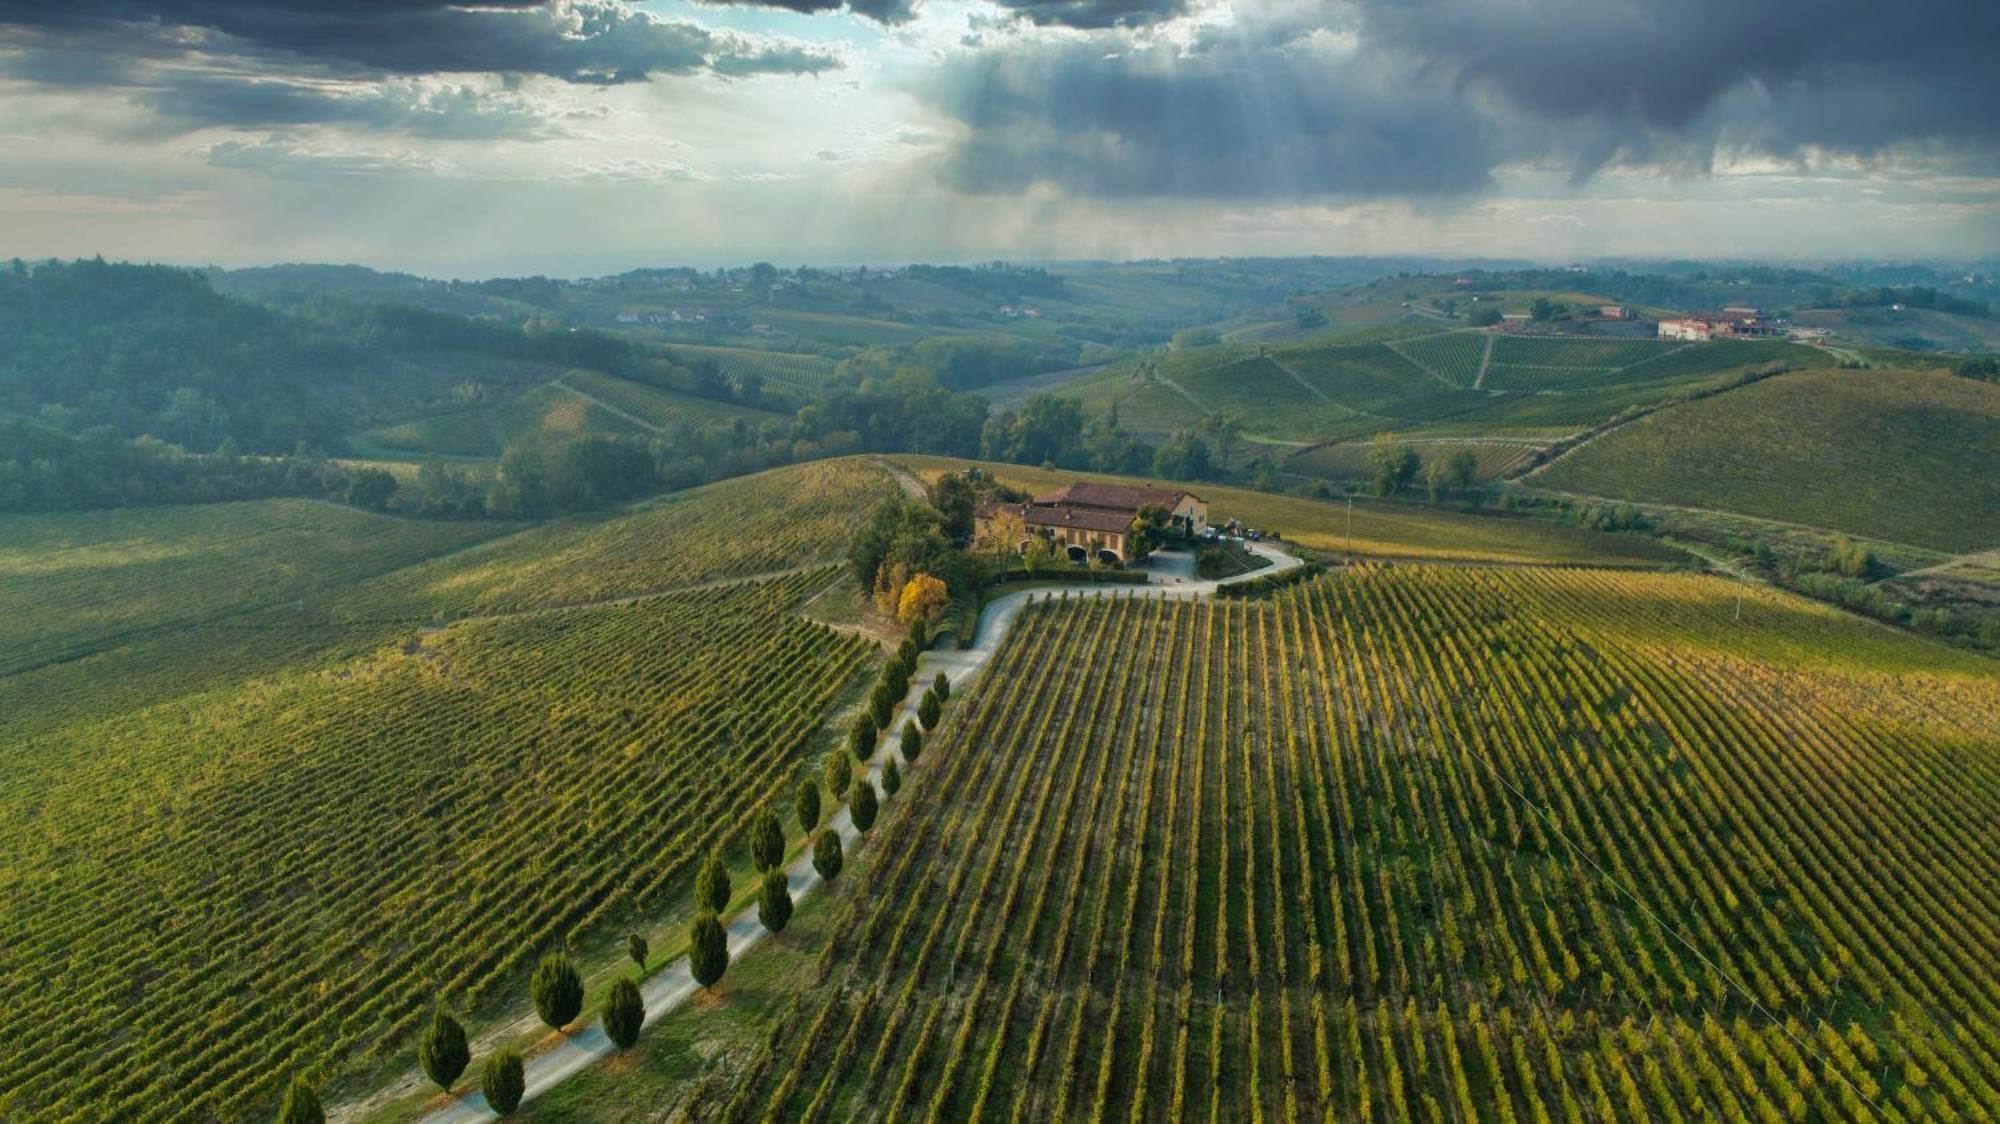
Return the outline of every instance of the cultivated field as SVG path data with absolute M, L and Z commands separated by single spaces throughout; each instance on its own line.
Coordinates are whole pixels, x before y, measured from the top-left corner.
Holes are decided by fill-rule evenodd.
M 865 876 L 837 885 L 838 933 L 796 1006 L 691 1109 L 709 1119 L 1550 1120 L 1981 1118 L 2000 1105 L 2000 1010 L 1995 839 L 1979 827 L 2000 803 L 2000 679 L 1990 663 L 1886 632 L 1779 594 L 1751 591 L 1741 625 L 1731 620 L 1735 585 L 1712 577 L 1396 567 L 1345 572 L 1258 603 L 1073 600 L 1030 610 L 984 680 L 926 752 L 916 780 L 869 845 Z
M 1524 439 L 1481 440 L 1477 439 L 1431 440 L 1416 439 L 1406 442 L 1427 465 L 1434 460 L 1448 461 L 1459 452 L 1469 450 L 1475 455 L 1477 465 L 1475 478 L 1482 482 L 1496 480 L 1509 471 L 1528 463 L 1543 443 Z M 1339 479 L 1367 479 L 1373 471 L 1369 461 L 1370 442 L 1359 441 L 1322 445 L 1289 457 L 1283 462 L 1285 471 L 1309 476 Z M 1422 492 L 1421 476 L 1414 489 Z
M 2000 545 L 2000 387 L 1928 371 L 1829 371 L 1793 373 L 1653 414 L 1577 449 L 1527 479 L 1528 484 L 1607 497 L 1698 506 L 1807 524 L 1947 551 L 1971 551 Z
M 1232 411 L 1250 433 L 1303 444 L 1358 439 L 1383 431 L 1515 437 L 1559 437 L 1613 418 L 1624 410 L 1658 402 L 1764 363 L 1779 362 L 1801 367 L 1830 365 L 1825 354 L 1793 344 L 1737 341 L 1687 344 L 1652 341 L 1513 336 L 1472 331 L 1433 333 L 1405 326 L 1287 344 L 1206 348 L 1174 355 L 1149 380 L 1120 365 L 1056 391 L 1100 412 L 1116 402 L 1122 424 L 1153 435 L 1198 428 L 1207 415 Z
M 319 601 L 330 591 L 503 533 L 506 525 L 398 519 L 300 498 L 232 503 L 56 514 L 0 516 L 0 676 L 206 619 L 285 602 Z
M 773 383 L 814 391 L 831 384 L 836 361 L 817 355 L 757 350 L 745 348 L 672 344 L 668 349 L 670 353 L 684 360 L 713 359 L 727 376 L 755 375 Z
M 578 369 L 567 372 L 557 384 L 606 404 L 655 429 L 663 429 L 678 424 L 697 424 L 741 418 L 752 423 L 773 418 L 775 414 L 660 388 L 592 371 Z
M 472 524 L 408 523 L 292 501 L 200 508 L 215 524 L 124 526 L 165 513 L 33 517 L 11 530 L 27 550 L 7 554 L 48 634 L 70 600 L 118 605 L 103 582 L 159 581 L 158 602 L 140 601 L 89 656 L 0 677 L 0 948 L 0 983 L 20 1020 L 0 1052 L 0 1119 L 253 1119 L 268 1115 L 276 1088 L 293 1072 L 408 1059 L 408 1029 L 439 1000 L 482 1015 L 521 997 L 523 964 L 544 949 L 670 919 L 692 862 L 742 824 L 746 808 L 789 790 L 802 757 L 819 753 L 829 705 L 866 665 L 873 644 L 804 619 L 795 608 L 831 583 L 849 515 L 895 487 L 876 466 L 853 460 L 798 466 L 694 490 L 622 513 L 547 525 L 379 574 L 493 530 Z M 274 533 L 267 555 L 253 545 L 267 518 Z M 291 572 L 302 555 L 323 566 Z

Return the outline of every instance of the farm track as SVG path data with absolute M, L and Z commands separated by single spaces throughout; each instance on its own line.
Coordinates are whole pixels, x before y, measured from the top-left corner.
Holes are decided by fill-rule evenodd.
M 903 726 L 912 721 L 925 687 L 942 671 L 952 684 L 954 700 L 985 667 L 1013 629 L 1023 609 L 1038 596 L 1033 590 L 1004 595 L 989 603 L 980 616 L 971 647 L 956 652 L 923 652 L 908 696 L 898 704 L 865 773 L 870 784 L 878 782 L 883 764 L 893 755 L 901 761 L 896 741 Z M 561 1038 L 526 1061 L 527 1100 L 534 1098 L 612 1053 L 613 1046 L 594 1023 Z M 1190 581 L 1143 586 L 1145 596 L 1189 600 L 1210 596 L 1220 585 L 1282 572 L 1303 564 L 1295 557 L 1260 543 L 1245 545 L 1271 562 L 1268 567 L 1222 581 Z M 642 986 L 648 1024 L 667 1014 L 698 992 L 683 957 L 646 980 Z M 474 1090 L 424 1117 L 431 1124 L 457 1124 L 494 1119 L 482 1095 Z M 732 962 L 766 936 L 753 906 L 729 918 L 726 925 Z M 804 851 L 785 870 L 795 903 L 818 890 L 822 883 Z M 1082 599 L 1137 597 L 1142 586 L 1090 586 L 1064 591 Z M 861 836 L 843 803 L 827 821 L 850 849 L 859 843 Z M 922 483 L 906 470 L 883 461 L 904 488 L 922 494 Z M 349 1120 L 357 1115 L 357 1105 L 337 1108 L 330 1117 Z M 920 783 L 923 773 L 913 768 L 906 773 L 905 793 Z

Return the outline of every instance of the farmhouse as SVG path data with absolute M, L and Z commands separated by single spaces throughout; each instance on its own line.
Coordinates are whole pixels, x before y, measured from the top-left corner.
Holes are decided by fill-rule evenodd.
M 1024 551 L 1034 536 L 1044 537 L 1065 550 L 1073 562 L 1093 560 L 1119 565 L 1131 560 L 1128 539 L 1133 522 L 1143 508 L 1156 507 L 1167 512 L 1171 529 L 1193 535 L 1207 528 L 1207 503 L 1190 493 L 1168 488 L 1148 488 L 1089 482 L 1075 482 L 1024 503 L 1004 505 L 981 512 L 980 523 L 988 525 L 1005 514 L 1020 519 L 1024 535 L 1015 548 Z

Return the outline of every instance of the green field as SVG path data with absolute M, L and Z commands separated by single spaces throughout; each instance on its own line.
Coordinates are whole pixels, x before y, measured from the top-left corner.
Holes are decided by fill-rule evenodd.
M 1717 396 L 1667 409 L 1616 430 L 1567 454 L 1524 482 L 1542 487 L 1619 499 L 1696 506 L 1805 524 L 1946 551 L 1971 551 L 2000 545 L 2000 387 L 1937 373 L 1885 370 L 1860 372 L 1827 370 L 1783 375 Z
M 406 520 L 303 499 L 25 516 L 0 516 L 0 678 L 38 664 L 87 654 L 134 638 L 262 607 L 323 599 L 332 591 L 505 532 L 506 524 Z
M 673 344 L 667 350 L 683 360 L 713 359 L 728 377 L 754 375 L 772 383 L 814 392 L 833 383 L 836 361 L 822 356 L 741 348 Z
M 1529 440 L 1504 440 L 1482 441 L 1471 439 L 1426 441 L 1419 439 L 1406 442 L 1427 465 L 1434 460 L 1448 461 L 1459 452 L 1469 449 L 1477 458 L 1476 480 L 1490 482 L 1529 462 L 1542 443 Z M 1370 442 L 1347 442 L 1317 446 L 1286 459 L 1283 463 L 1285 471 L 1309 476 L 1348 480 L 1363 480 L 1373 475 L 1369 460 Z
M 515 442 L 534 439 L 565 440 L 589 434 L 645 438 L 659 435 L 673 425 L 744 419 L 753 423 L 778 416 L 773 413 L 714 401 L 589 370 L 573 370 L 498 405 L 373 428 L 350 438 L 350 444 L 359 452 L 384 456 L 493 458 Z
M 708 486 L 615 514 L 542 526 L 446 554 L 503 526 L 399 521 L 298 501 L 8 520 L 4 561 L 13 651 L 92 641 L 90 655 L 0 677 L 0 891 L 1 972 L 24 1027 L 0 1053 L 0 1119 L 264 1119 L 286 1074 L 404 1061 L 409 1028 L 438 1000 L 485 1017 L 517 1006 L 524 961 L 565 942 L 587 951 L 640 926 L 669 948 L 692 861 L 737 830 L 750 806 L 788 788 L 802 755 L 819 753 L 829 706 L 866 664 L 873 643 L 809 622 L 794 609 L 833 581 L 848 519 L 895 486 L 865 460 L 810 464 Z
M 1601 533 L 1539 520 L 1434 510 L 1414 506 L 1360 501 L 1350 510 L 1345 504 L 1204 484 L 1185 485 L 1208 502 L 1211 523 L 1233 518 L 1265 531 L 1279 530 L 1286 540 L 1312 549 L 1374 557 L 1515 563 L 1588 563 L 1602 565 L 1656 565 L 1685 560 L 1684 555 L 1645 537 Z M 1130 478 L 983 462 L 979 466 L 1006 484 L 1033 492 L 1048 491 L 1076 478 L 1145 484 Z M 936 457 L 902 456 L 893 458 L 926 479 L 976 463 Z
M 642 423 L 656 431 L 678 424 L 696 424 L 741 419 L 753 424 L 778 417 L 774 413 L 716 401 L 587 370 L 571 370 L 556 383 L 561 388 L 578 392 L 626 415 L 619 421 Z
M 715 1006 L 676 1013 L 647 1046 L 530 1118 L 575 1120 L 694 1110 L 704 1119 L 1595 1120 L 1977 1118 L 2000 1102 L 2000 975 L 1992 958 L 2000 896 L 1985 873 L 2000 855 L 1983 824 L 2000 795 L 2000 675 L 1991 663 L 1873 628 L 1780 593 L 1755 592 L 1736 623 L 1733 583 L 1714 577 L 1394 567 L 1345 572 L 1258 603 L 1054 600 L 1032 610 L 912 771 L 913 783 L 869 841 L 864 875 L 836 883 L 818 969 L 749 977 Z M 663 1072 L 698 1073 L 632 1105 L 617 1090 Z M 773 1014 L 761 1036 L 738 1024 L 736 1005 Z
M 1204 348 L 1172 355 L 1150 376 L 1121 364 L 1056 390 L 1096 413 L 1117 405 L 1121 424 L 1154 436 L 1199 427 L 1206 415 L 1234 412 L 1251 435 L 1309 445 L 1358 439 L 1383 432 L 1558 438 L 1603 422 L 1631 409 L 1656 403 L 1760 364 L 1779 362 L 1801 367 L 1831 365 L 1825 354 L 1793 344 L 1737 341 L 1685 344 L 1658 341 L 1516 336 L 1465 330 L 1428 332 L 1405 326 L 1280 344 Z

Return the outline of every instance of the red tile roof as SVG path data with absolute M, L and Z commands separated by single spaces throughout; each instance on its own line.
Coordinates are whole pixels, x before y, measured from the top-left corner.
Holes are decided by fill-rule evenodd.
M 1178 490 L 1089 482 L 1073 482 L 1055 491 L 1035 497 L 1036 505 L 1069 505 L 1093 508 L 1117 509 L 1132 513 L 1145 506 L 1160 506 L 1171 510 L 1188 494 Z
M 1023 521 L 1030 527 L 1040 526 L 1062 528 L 1073 528 L 1101 532 L 1123 533 L 1130 528 L 1135 511 L 1078 507 L 1036 502 L 1023 506 Z

